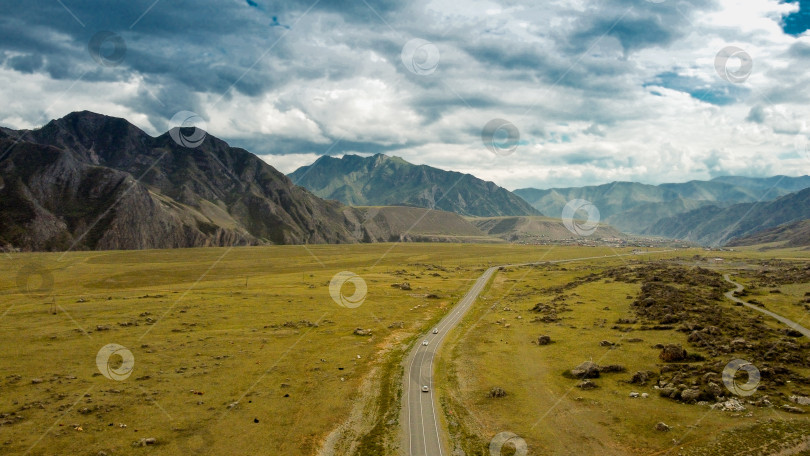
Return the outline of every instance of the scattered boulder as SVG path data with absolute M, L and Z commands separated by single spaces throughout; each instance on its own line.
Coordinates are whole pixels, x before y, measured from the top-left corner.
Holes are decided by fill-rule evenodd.
M 658 422 L 655 426 L 655 430 L 662 432 L 665 432 L 670 431 L 671 427 L 666 424 L 662 422 Z
M 787 412 L 790 413 L 799 414 L 803 414 L 806 412 L 802 409 L 786 404 L 781 407 L 782 410 Z
M 356 328 L 353 332 L 354 335 L 363 336 L 370 336 L 372 335 L 372 331 L 373 330 L 369 329 Z
M 388 329 L 400 329 L 404 328 L 404 322 L 402 321 L 392 322 L 388 327 Z
M 615 344 L 611 342 L 606 340 L 603 340 L 598 344 L 602 347 L 613 347 Z
M 685 349 L 679 344 L 668 344 L 663 347 L 661 352 L 659 355 L 660 359 L 665 362 L 673 362 L 684 361 L 687 357 L 687 353 Z
M 412 290 L 412 288 L 409 282 L 402 282 L 404 283 L 400 284 L 400 289 L 405 291 Z
M 598 367 L 600 373 L 619 373 L 624 372 L 626 371 L 626 367 L 619 365 L 611 364 L 613 365 L 599 366 Z
M 538 337 L 537 341 L 538 345 L 549 345 L 552 341 L 551 342 L 551 337 L 548 335 L 542 335 Z
M 575 377 L 580 378 L 598 378 L 600 375 L 600 371 L 599 366 L 595 363 L 591 361 L 587 361 L 574 368 L 570 370 L 570 374 Z
M 681 398 L 684 402 L 691 403 L 696 402 L 700 398 L 701 394 L 700 389 L 693 388 L 691 389 L 686 389 L 681 392 Z
M 493 398 L 501 398 L 507 396 L 507 394 L 505 390 L 500 387 L 493 387 L 490 391 L 488 395 L 488 397 Z
M 630 398 L 637 398 L 641 395 L 637 392 L 630 392 L 629 395 Z
M 793 395 L 794 396 L 790 396 L 789 400 L 794 403 L 801 405 L 810 405 L 810 397 L 799 396 Z
M 719 402 L 711 406 L 712 409 L 718 409 L 723 411 L 727 411 L 740 412 L 745 410 L 745 408 L 736 398 L 732 398 L 723 402 Z
M 133 443 L 132 447 L 142 447 L 154 445 L 158 442 L 155 438 L 143 438 L 138 441 Z
M 593 382 L 594 381 L 588 380 L 583 380 L 583 381 L 577 384 L 576 386 L 581 389 L 586 390 L 590 390 L 598 388 L 598 385 Z
M 630 383 L 638 385 L 646 385 L 654 375 L 652 371 L 636 371 L 631 378 Z

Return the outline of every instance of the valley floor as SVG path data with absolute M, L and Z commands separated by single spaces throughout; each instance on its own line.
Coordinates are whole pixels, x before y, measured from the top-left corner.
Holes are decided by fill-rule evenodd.
M 653 315 L 638 316 L 636 303 L 646 282 L 696 282 L 681 291 L 731 315 L 754 318 L 728 300 L 714 301 L 688 271 L 697 267 L 728 273 L 769 309 L 798 321 L 805 317 L 804 293 L 810 292 L 810 279 L 802 275 L 807 252 L 711 252 L 680 250 L 641 257 L 598 258 L 632 251 L 605 247 L 409 244 L 343 245 L 22 254 L 1 256 L 0 313 L 0 454 L 278 454 L 399 454 L 400 363 L 408 349 L 463 296 L 485 269 L 494 265 L 588 257 L 591 261 L 501 269 L 440 350 L 436 378 L 442 421 L 455 446 L 469 455 L 484 454 L 494 434 L 511 431 L 527 441 L 530 454 L 704 454 L 709 445 L 723 445 L 717 455 L 742 444 L 752 454 L 769 442 L 782 442 L 785 450 L 798 448 L 810 428 L 804 416 L 783 410 L 791 395 L 808 395 L 807 341 L 777 332 L 783 327 L 761 315 L 751 322 L 762 333 L 754 338 L 725 316 L 716 321 L 725 337 L 747 338 L 753 348 L 724 353 L 720 338 L 698 348 L 678 326 L 698 321 L 689 308 L 678 310 L 679 322 L 660 326 Z M 705 386 L 696 371 L 724 364 L 733 356 L 747 356 L 766 373 L 753 400 L 768 395 L 774 406 L 730 412 L 659 396 L 657 379 L 682 372 L 681 381 Z M 562 373 L 589 359 L 600 365 L 622 365 L 626 372 L 608 373 L 592 380 L 599 388 L 585 391 Z M 686 360 L 673 370 L 658 358 L 657 344 L 679 343 L 704 358 Z M 656 373 L 646 385 L 628 384 L 636 370 Z M 765 347 L 786 343 L 796 346 L 771 356 Z M 727 257 L 724 264 L 708 263 L 704 255 Z M 506 397 L 488 397 L 493 387 L 503 388 Z M 542 347 L 535 342 L 545 334 L 554 342 Z M 667 433 L 653 429 L 659 421 L 671 427 Z M 648 398 L 629 398 L 629 392 L 649 393 Z M 658 271 L 661 281 L 654 281 L 644 270 Z M 335 279 L 348 279 L 341 289 Z M 627 317 L 636 323 L 616 324 Z

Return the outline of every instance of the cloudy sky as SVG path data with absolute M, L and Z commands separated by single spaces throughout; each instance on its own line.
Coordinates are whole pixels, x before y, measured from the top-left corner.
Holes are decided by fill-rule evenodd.
M 4 15 L 0 16 L 0 126 L 31 129 L 77 109 L 124 117 L 154 136 L 167 130 L 178 111 L 195 112 L 209 133 L 252 151 L 286 173 L 323 155 L 387 153 L 415 163 L 468 172 L 509 188 L 581 186 L 623 180 L 657 183 L 735 175 L 810 174 L 810 70 L 810 0 L 611 0 L 509 1 L 443 0 L 405 2 L 393 0 L 151 0 L 143 1 L 31 0 L 23 3 L 0 0 Z

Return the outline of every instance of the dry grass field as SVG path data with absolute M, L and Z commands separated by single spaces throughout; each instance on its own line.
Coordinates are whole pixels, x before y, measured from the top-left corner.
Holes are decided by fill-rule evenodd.
M 398 405 L 399 361 L 416 335 L 428 330 L 489 265 L 593 257 L 598 259 L 533 268 L 508 268 L 498 273 L 490 287 L 444 348 L 438 384 L 452 434 L 482 450 L 494 433 L 508 429 L 526 438 L 533 454 L 652 454 L 673 448 L 673 440 L 688 449 L 709 443 L 722 430 L 747 429 L 769 419 L 802 419 L 773 409 L 753 409 L 750 416 L 707 411 L 705 406 L 687 405 L 659 397 L 651 390 L 623 383 L 635 369 L 656 369 L 658 352 L 649 345 L 676 340 L 686 344 L 686 333 L 633 332 L 620 334 L 609 328 L 626 313 L 640 285 L 599 280 L 566 291 L 577 294 L 560 325 L 534 322 L 533 304 L 556 296 L 542 291 L 636 258 L 604 258 L 621 252 L 606 248 L 455 244 L 378 244 L 335 246 L 294 246 L 48 254 L 14 254 L 1 257 L 0 285 L 0 454 L 140 455 L 241 454 L 312 455 L 325 445 L 337 454 L 397 454 L 386 442 L 395 442 L 398 425 L 383 421 Z M 562 372 L 591 357 L 600 364 L 624 364 L 630 373 L 608 374 L 596 380 L 601 388 L 582 392 Z M 361 305 L 340 306 L 330 295 L 330 281 L 341 271 L 353 271 L 368 287 Z M 98 352 L 107 344 L 118 344 L 130 352 L 118 351 L 99 367 Z M 690 258 L 700 250 L 652 254 L 649 259 Z M 802 296 L 807 284 L 785 286 L 781 298 Z M 485 396 L 492 386 L 503 386 L 509 396 L 494 401 Z M 543 333 L 556 342 L 543 348 L 531 342 Z M 651 429 L 658 420 L 673 426 L 672 432 L 658 433 Z M 648 399 L 628 399 L 630 390 L 650 392 Z M 341 294 L 352 298 L 354 285 L 346 284 Z M 603 339 L 618 343 L 614 349 L 598 346 Z M 751 258 L 759 252 L 727 254 Z M 621 339 L 642 337 L 640 344 Z
M 189 249 L 165 251 L 79 252 L 64 254 L 16 254 L 0 257 L 4 274 L 0 280 L 0 453 L 6 454 L 185 454 L 314 454 L 329 433 L 350 417 L 357 402 L 377 400 L 374 374 L 404 350 L 409 337 L 424 330 L 454 303 L 488 264 L 578 256 L 583 251 L 498 245 L 374 244 L 376 245 Z M 330 296 L 329 284 L 336 272 L 353 271 L 367 283 L 366 300 L 357 308 L 340 307 Z M 100 348 L 116 343 L 131 351 L 134 363 L 129 377 L 120 381 L 105 377 L 95 362 Z M 113 372 L 126 370 L 120 352 L 109 359 Z M 355 328 L 371 329 L 371 336 L 354 335 Z M 391 284 L 409 282 L 411 290 L 392 288 Z M 588 253 L 609 254 L 609 249 L 586 249 Z M 358 425 L 373 425 L 373 413 Z M 155 439 L 155 443 L 138 448 L 143 439 Z M 343 295 L 352 296 L 351 284 L 345 285 Z
M 782 337 L 784 326 L 724 299 L 707 303 L 718 312 L 709 316 L 696 315 L 656 329 L 635 314 L 634 304 L 645 280 L 630 283 L 602 274 L 628 267 L 651 271 L 657 262 L 624 258 L 547 266 L 507 269 L 496 276 L 491 285 L 445 345 L 439 368 L 440 394 L 450 432 L 468 455 L 490 455 L 486 447 L 493 436 L 506 430 L 524 438 L 532 455 L 600 454 L 611 455 L 640 454 L 807 454 L 810 420 L 804 415 L 787 413 L 780 408 L 792 394 L 810 395 L 810 346 L 805 339 Z M 713 400 L 698 404 L 661 397 L 656 379 L 666 379 L 683 367 L 707 366 L 718 372 L 733 358 L 745 358 L 762 369 L 762 379 L 754 396 L 738 398 L 746 408 L 740 412 L 712 410 Z M 789 254 L 803 271 L 809 252 L 704 252 L 695 250 L 674 252 L 663 270 L 694 272 L 700 267 L 724 272 L 740 266 L 755 272 L 759 263 L 774 255 Z M 810 313 L 799 303 L 810 289 L 810 280 L 805 276 L 804 282 L 778 286 L 782 293 L 754 293 L 770 308 L 799 320 Z M 702 322 L 720 327 L 719 337 L 747 339 L 759 352 L 732 345 L 728 352 L 719 344 L 691 344 L 690 333 L 679 326 Z M 623 366 L 624 372 L 604 373 L 590 381 L 594 389 L 579 389 L 579 380 L 563 374 L 587 360 L 602 366 Z M 706 361 L 688 360 L 682 363 L 665 363 L 658 357 L 661 350 L 656 344 L 678 344 Z M 789 365 L 792 377 L 769 376 L 767 367 L 781 364 L 775 347 L 792 343 L 787 351 L 803 358 Z M 635 371 L 651 371 L 651 380 L 645 384 L 631 384 Z M 684 377 L 683 383 L 705 387 L 707 382 L 698 375 Z M 774 407 L 756 407 L 747 402 L 769 398 Z M 491 390 L 496 387 L 506 391 L 506 397 L 490 397 Z M 552 342 L 546 346 L 536 343 L 540 335 L 549 335 Z M 666 272 L 653 279 L 669 286 Z M 669 426 L 668 432 L 654 429 L 660 421 Z M 691 289 L 674 282 L 686 295 Z M 737 397 L 722 389 L 725 399 Z M 712 260 L 719 255 L 725 257 L 723 262 Z M 616 324 L 623 319 L 633 324 Z M 723 387 L 718 375 L 713 380 Z M 746 382 L 744 374 L 736 380 Z

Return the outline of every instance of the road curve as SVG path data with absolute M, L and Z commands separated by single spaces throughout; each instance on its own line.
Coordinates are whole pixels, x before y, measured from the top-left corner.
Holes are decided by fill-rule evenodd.
M 728 282 L 736 286 L 736 289 L 725 293 L 725 296 L 733 301 L 769 316 L 781 322 L 791 328 L 802 333 L 806 337 L 810 338 L 810 330 L 789 319 L 761 307 L 751 304 L 736 297 L 733 293 L 742 291 L 744 288 L 742 285 L 731 280 L 729 274 L 725 274 L 724 279 Z
M 635 253 L 544 261 L 490 267 L 478 278 L 472 287 L 459 302 L 437 325 L 438 333 L 433 335 L 433 327 L 423 338 L 419 339 L 404 362 L 405 369 L 403 383 L 402 409 L 400 419 L 403 426 L 403 447 L 407 456 L 443 456 L 447 454 L 446 438 L 441 431 L 437 404 L 434 396 L 433 363 L 442 342 L 450 330 L 455 327 L 474 303 L 479 295 L 499 267 L 512 267 L 549 264 L 640 255 Z M 642 254 L 664 253 L 672 250 L 646 252 Z M 422 392 L 422 386 L 428 386 L 429 392 Z M 423 345 L 423 341 L 427 341 L 428 345 Z

